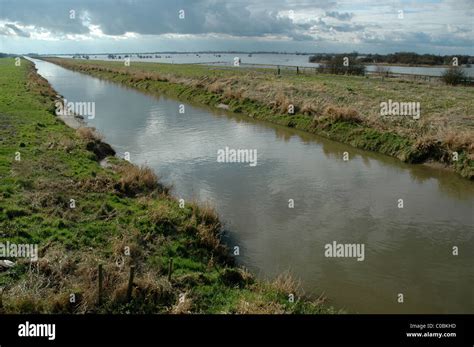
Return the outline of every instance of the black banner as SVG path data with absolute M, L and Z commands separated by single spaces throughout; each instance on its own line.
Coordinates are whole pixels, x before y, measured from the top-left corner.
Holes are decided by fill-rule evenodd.
M 132 345 L 147 344 L 159 345 L 166 344 L 217 344 L 221 345 L 238 344 L 280 344 L 293 345 L 297 344 L 326 345 L 406 345 L 474 346 L 474 315 L 285 315 L 279 316 L 229 315 L 66 315 L 2 315 L 0 319 L 0 347 L 12 345 L 30 345 L 34 344 L 49 345 L 111 344 L 115 345 L 126 344 Z

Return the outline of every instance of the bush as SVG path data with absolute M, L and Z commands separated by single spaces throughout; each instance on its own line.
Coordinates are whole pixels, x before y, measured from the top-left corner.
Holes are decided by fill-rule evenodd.
M 452 67 L 450 68 L 445 70 L 442 75 L 442 79 L 446 84 L 451 85 L 455 85 L 460 84 L 464 82 L 466 78 L 466 75 L 463 69 L 459 67 Z
M 366 69 L 365 65 L 353 63 L 353 57 L 347 57 L 350 59 L 348 67 L 344 65 L 345 56 L 340 55 L 333 58 L 325 64 L 321 64 L 318 68 L 318 71 L 322 73 L 340 74 L 353 75 L 365 75 L 365 71 Z

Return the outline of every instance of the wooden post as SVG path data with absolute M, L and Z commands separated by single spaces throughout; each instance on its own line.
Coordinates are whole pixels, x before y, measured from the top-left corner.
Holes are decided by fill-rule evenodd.
M 103 280 L 103 265 L 101 264 L 99 264 L 98 271 L 98 304 L 101 305 L 102 303 L 102 298 Z
M 134 274 L 135 270 L 135 266 L 133 265 L 131 265 L 130 268 L 130 273 L 128 285 L 127 292 L 127 302 L 130 301 L 133 287 Z
M 169 259 L 168 274 L 168 281 L 171 281 L 171 277 L 173 269 L 173 258 L 171 258 Z
M 297 65 L 296 69 L 296 73 L 299 74 L 299 68 Z
M 277 66 L 277 75 L 280 75 L 280 68 L 281 67 Z

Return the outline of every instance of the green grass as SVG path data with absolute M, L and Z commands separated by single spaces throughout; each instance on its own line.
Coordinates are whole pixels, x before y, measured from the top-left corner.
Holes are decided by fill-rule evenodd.
M 439 162 L 466 178 L 474 179 L 474 114 L 474 88 L 460 86 L 448 86 L 440 84 L 393 79 L 369 78 L 364 77 L 320 74 L 287 74 L 276 76 L 274 70 L 264 69 L 232 68 L 225 69 L 199 65 L 181 65 L 133 62 L 126 68 L 122 62 L 86 61 L 69 59 L 50 58 L 46 59 L 70 69 L 87 73 L 97 77 L 124 84 L 151 94 L 165 94 L 189 101 L 215 106 L 222 103 L 228 105 L 230 110 L 253 118 L 267 121 L 327 137 L 359 148 L 378 152 L 395 157 L 408 163 Z M 380 103 L 390 100 L 401 102 L 420 102 L 421 116 L 419 122 L 406 117 L 380 117 Z M 292 103 L 296 109 L 295 114 L 288 114 L 285 107 Z M 458 152 L 460 159 L 456 162 L 452 160 L 454 151 Z M 350 115 L 355 115 L 360 122 L 353 122 Z M 337 118 L 327 110 L 336 110 Z
M 278 284 L 260 281 L 235 265 L 226 248 L 219 240 L 220 223 L 215 213 L 207 207 L 188 202 L 184 208 L 159 184 L 152 188 L 143 184 L 125 192 L 120 188 L 124 172 L 134 172 L 132 165 L 117 158 L 110 158 L 111 168 L 101 168 L 93 153 L 86 150 L 88 141 L 66 125 L 53 114 L 56 93 L 45 80 L 38 76 L 30 62 L 23 60 L 20 67 L 14 66 L 14 59 L 0 59 L 0 213 L 0 242 L 35 243 L 39 244 L 40 258 L 35 264 L 23 259 L 12 259 L 17 265 L 6 271 L 0 271 L 0 285 L 3 289 L 1 311 L 5 313 L 78 313 L 90 312 L 105 313 L 281 313 L 333 313 L 334 309 L 312 299 L 297 296 L 295 304 L 288 301 L 289 289 Z M 103 303 L 97 303 L 97 280 L 99 263 L 104 267 Z M 125 299 L 130 264 L 137 267 L 130 303 Z M 168 266 L 171 258 L 173 262 L 172 278 L 168 281 Z M 76 199 L 76 209 L 69 208 L 70 198 Z M 17 152 L 22 156 L 20 161 L 14 160 Z M 185 300 L 179 301 L 180 295 L 185 293 Z M 71 293 L 77 301 L 70 303 Z M 138 175 L 145 175 L 142 171 L 136 170 Z

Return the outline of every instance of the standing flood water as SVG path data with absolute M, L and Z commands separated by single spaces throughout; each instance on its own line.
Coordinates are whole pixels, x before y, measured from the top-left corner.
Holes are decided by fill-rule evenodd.
M 458 313 L 474 311 L 474 273 L 472 269 L 474 262 L 473 216 L 474 184 L 446 171 L 404 164 L 392 158 L 357 150 L 351 147 L 297 131 L 185 104 L 185 113 L 179 113 L 181 102 L 163 97 L 154 97 L 44 62 L 35 60 L 39 72 L 69 101 L 96 102 L 96 118 L 87 122 L 105 135 L 105 140 L 113 146 L 119 155 L 129 151 L 132 162 L 151 166 L 166 183 L 173 184 L 175 195 L 180 198 L 207 201 L 216 208 L 228 231 L 226 244 L 240 247 L 239 262 L 261 277 L 270 278 L 287 270 L 300 279 L 307 294 L 317 295 L 324 292 L 335 306 L 351 312 L 370 313 Z M 217 151 L 226 147 L 237 149 L 257 149 L 259 163 L 254 167 L 241 163 L 221 163 L 217 161 Z M 333 242 L 364 244 L 365 259 L 325 257 L 325 245 Z M 404 294 L 404 303 L 397 303 L 399 293 Z M 343 152 L 349 152 L 349 161 L 343 161 Z M 453 247 L 458 247 L 459 255 L 453 256 Z M 289 199 L 294 199 L 294 208 L 289 208 Z M 398 208 L 399 199 L 403 199 L 403 208 Z

